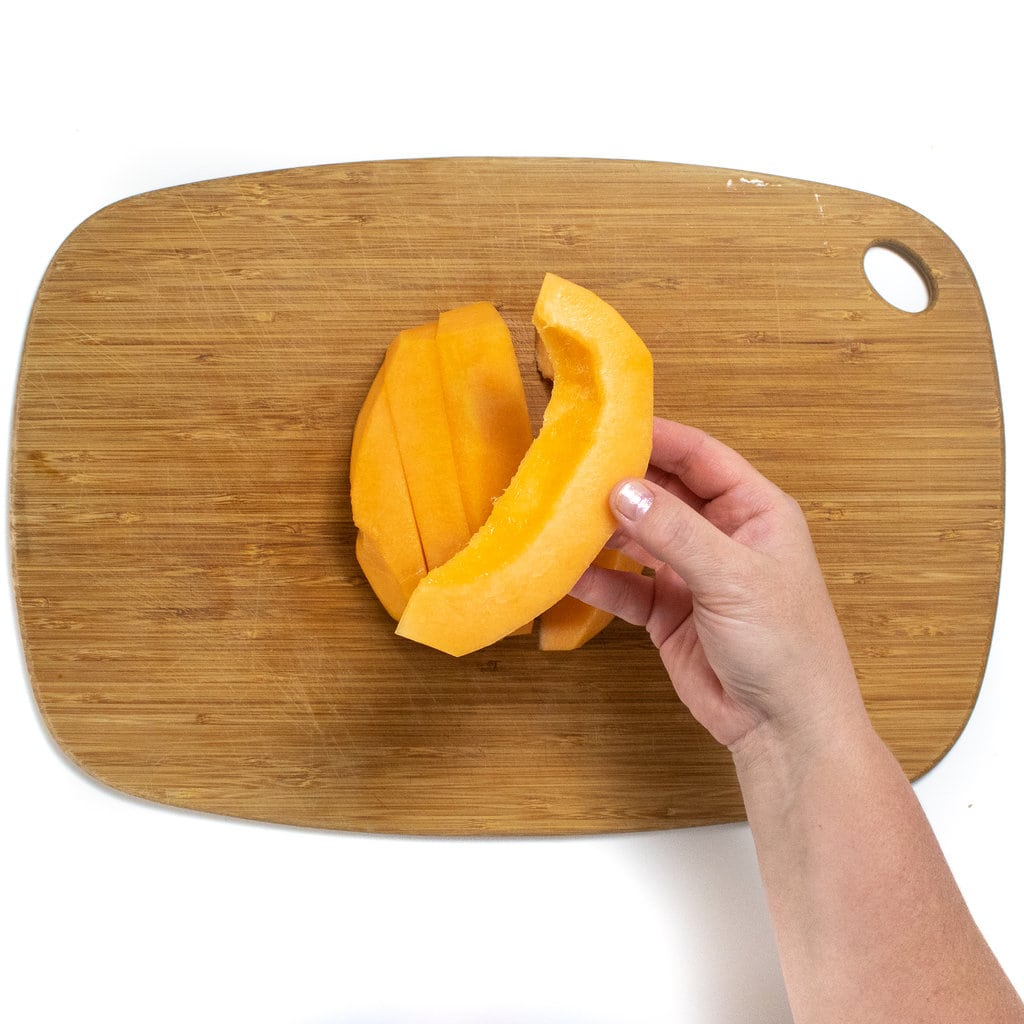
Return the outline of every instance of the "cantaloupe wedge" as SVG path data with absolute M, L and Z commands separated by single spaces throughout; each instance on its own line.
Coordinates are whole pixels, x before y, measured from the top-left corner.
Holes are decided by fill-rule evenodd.
M 612 614 L 593 607 L 568 594 L 540 616 L 539 647 L 545 651 L 569 651 L 578 649 L 602 631 L 615 618 Z M 605 548 L 597 555 L 592 564 L 602 567 L 621 571 L 642 572 L 643 566 L 616 548 Z
M 403 469 L 428 570 L 443 564 L 466 544 L 473 532 L 467 518 L 460 489 L 443 389 L 439 357 L 435 341 L 437 323 L 433 322 L 403 331 L 391 343 L 384 361 L 384 383 Z
M 456 472 L 470 530 L 474 532 L 489 518 L 495 500 L 505 490 L 533 440 L 526 395 L 510 333 L 498 311 L 490 302 L 479 302 L 439 314 L 436 341 Z M 512 631 L 514 635 L 530 634 L 533 629 L 533 619 Z
M 489 515 L 495 499 L 506 487 L 533 439 L 525 392 L 509 330 L 492 303 L 480 302 L 442 313 L 437 321 L 402 333 L 394 340 L 358 416 L 353 440 L 351 472 L 354 517 L 359 509 L 356 525 L 389 516 L 387 529 L 359 530 L 356 542 L 356 556 L 376 595 L 397 621 L 417 580 L 455 548 L 462 546 Z M 387 510 L 374 508 L 374 502 L 400 501 L 401 509 Z M 515 632 L 531 632 L 532 621 Z M 390 397 L 398 407 L 393 415 Z M 396 417 L 402 436 L 396 436 Z
M 357 528 L 356 555 L 364 574 L 378 598 L 392 617 L 398 620 L 414 588 L 427 571 L 384 388 L 384 371 L 381 367 L 373 382 L 355 423 L 350 461 L 350 496 L 354 523 Z
M 488 519 L 461 551 L 422 579 L 410 597 L 396 631 L 400 635 L 459 657 L 496 641 L 558 602 L 602 549 L 616 526 L 608 505 L 608 494 L 618 479 L 644 474 L 650 456 L 653 424 L 653 362 L 645 344 L 616 310 L 590 291 L 554 275 L 546 275 L 532 317 L 552 367 L 553 387 L 541 429 Z
M 469 526 L 475 532 L 489 517 L 495 499 L 505 490 L 533 439 L 525 391 L 510 333 L 502 317 L 490 302 L 479 302 L 442 313 L 438 319 L 436 343 L 458 481 Z
M 547 651 L 566 651 L 578 649 L 603 630 L 615 618 L 612 614 L 592 607 L 568 594 L 540 616 L 539 649 Z M 642 572 L 643 566 L 616 549 L 604 548 L 597 556 L 592 564 L 607 568 L 623 571 Z M 542 338 L 538 335 L 536 349 L 536 361 L 538 369 L 545 378 L 552 380 L 553 367 Z

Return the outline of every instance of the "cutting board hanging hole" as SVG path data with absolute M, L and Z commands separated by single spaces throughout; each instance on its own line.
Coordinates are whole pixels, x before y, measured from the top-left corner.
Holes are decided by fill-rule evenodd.
M 896 308 L 909 313 L 921 313 L 933 302 L 935 291 L 934 282 L 920 258 L 906 247 L 890 242 L 872 244 L 867 248 L 863 261 L 864 272 L 873 289 L 884 300 Z

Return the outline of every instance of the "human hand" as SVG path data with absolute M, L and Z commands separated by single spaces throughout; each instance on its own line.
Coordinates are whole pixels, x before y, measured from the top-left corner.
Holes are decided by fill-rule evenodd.
M 838 715 L 864 713 L 850 657 L 799 505 L 731 449 L 695 428 L 656 418 L 651 463 L 646 480 L 623 481 L 611 495 L 611 504 L 620 526 L 612 541 L 654 571 L 649 576 L 592 567 L 573 588 L 572 595 L 648 630 L 681 700 L 718 741 L 734 750 L 765 727 L 786 738 L 812 730 L 825 736 Z

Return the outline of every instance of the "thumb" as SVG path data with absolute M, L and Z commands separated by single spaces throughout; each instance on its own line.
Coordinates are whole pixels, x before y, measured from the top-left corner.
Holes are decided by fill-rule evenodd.
M 657 559 L 668 564 L 684 581 L 694 596 L 709 595 L 720 587 L 731 575 L 739 554 L 738 545 L 689 505 L 665 489 L 648 480 L 630 479 L 620 483 L 610 494 L 611 509 L 620 525 L 620 531 Z

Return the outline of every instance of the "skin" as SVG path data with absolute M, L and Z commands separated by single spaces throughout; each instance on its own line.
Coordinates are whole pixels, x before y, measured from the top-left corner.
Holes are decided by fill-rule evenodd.
M 646 480 L 623 481 L 610 496 L 619 527 L 613 542 L 653 570 L 648 576 L 591 568 L 573 589 L 573 595 L 648 630 L 680 698 L 695 717 L 732 754 L 754 837 L 794 1020 L 803 1022 L 969 1022 L 1024 1023 L 1024 1007 L 973 921 L 919 803 L 900 766 L 873 729 L 863 704 L 855 672 L 799 505 L 732 450 L 695 428 L 656 419 L 651 466 Z

